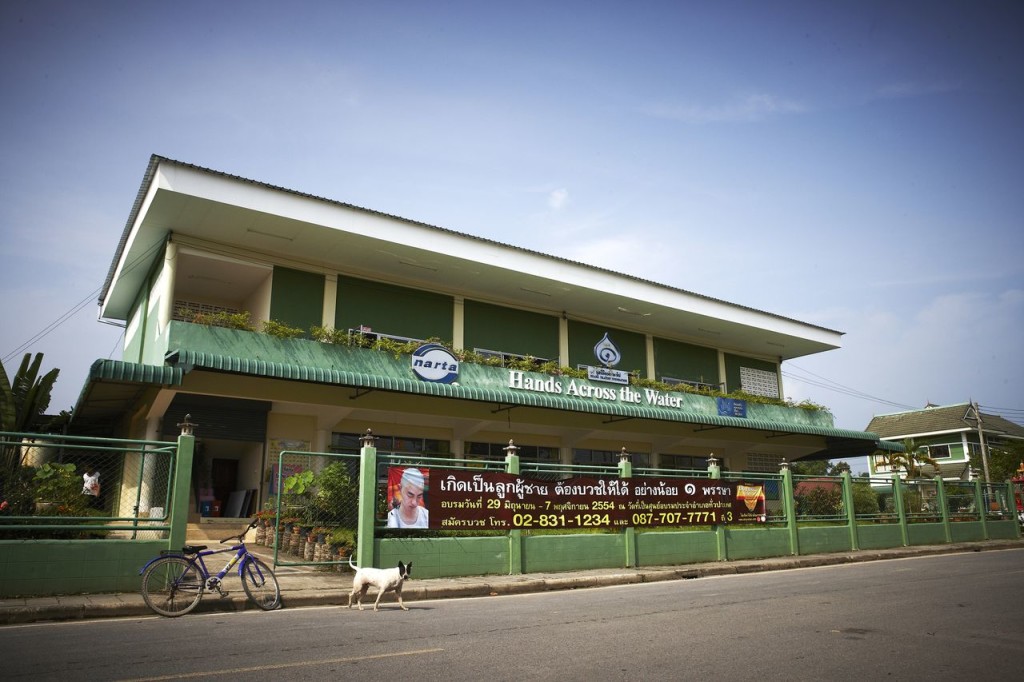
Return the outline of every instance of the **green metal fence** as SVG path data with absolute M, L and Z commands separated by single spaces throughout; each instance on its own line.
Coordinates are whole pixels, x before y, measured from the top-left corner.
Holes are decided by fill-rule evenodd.
M 164 536 L 169 529 L 168 518 L 173 488 L 171 481 L 177 443 L 158 441 L 130 440 L 43 434 L 0 432 L 0 538 L 23 539 L 150 539 Z

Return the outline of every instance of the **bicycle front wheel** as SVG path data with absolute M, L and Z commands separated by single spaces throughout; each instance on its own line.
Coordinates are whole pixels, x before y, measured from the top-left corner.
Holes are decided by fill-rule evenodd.
M 193 610 L 198 604 L 204 592 L 204 582 L 195 563 L 181 556 L 168 556 L 155 561 L 147 568 L 142 577 L 141 594 L 146 604 L 159 615 L 170 617 L 183 615 Z
M 280 589 L 277 579 L 269 567 L 261 560 L 249 554 L 245 559 L 240 571 L 243 588 L 248 598 L 260 609 L 269 611 L 277 608 L 280 604 Z

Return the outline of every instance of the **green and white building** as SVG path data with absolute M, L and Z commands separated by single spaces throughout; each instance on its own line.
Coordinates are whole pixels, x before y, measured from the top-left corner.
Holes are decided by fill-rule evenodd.
M 998 448 L 1012 442 L 1024 442 L 1024 427 L 999 416 L 980 412 L 980 417 L 970 402 L 944 406 L 927 405 L 924 409 L 874 416 L 866 430 L 878 434 L 884 441 L 901 444 L 909 439 L 924 454 L 934 460 L 943 479 L 967 481 L 982 478 L 983 467 L 982 448 Z M 885 478 L 893 475 L 887 456 L 878 453 L 868 459 L 871 478 Z M 930 465 L 924 465 L 924 471 L 929 477 L 936 473 Z
M 777 471 L 782 460 L 865 457 L 879 448 L 876 434 L 835 428 L 830 412 L 785 404 L 781 367 L 788 360 L 840 348 L 841 332 L 569 260 L 163 158 L 152 157 L 114 254 L 100 299 L 100 318 L 126 326 L 122 360 L 95 362 L 75 410 L 73 429 L 97 434 L 152 439 L 174 437 L 186 413 L 198 424 L 197 468 L 218 497 L 236 490 L 257 490 L 262 501 L 269 493 L 271 467 L 279 450 L 356 451 L 359 436 L 371 428 L 380 451 L 474 459 L 500 458 L 512 438 L 524 460 L 589 464 L 613 463 L 625 447 L 635 466 L 672 470 L 702 469 L 712 455 L 728 470 Z M 218 314 L 221 319 L 247 319 L 261 330 L 267 320 L 306 332 L 300 339 L 198 323 Z M 407 350 L 438 340 L 415 355 L 327 341 L 344 335 Z

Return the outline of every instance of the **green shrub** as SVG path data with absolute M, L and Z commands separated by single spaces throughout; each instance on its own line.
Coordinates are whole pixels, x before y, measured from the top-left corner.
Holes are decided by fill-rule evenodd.
M 276 338 L 286 339 L 301 338 L 305 336 L 306 332 L 302 328 L 292 327 L 276 320 L 268 320 L 262 323 L 262 331 L 267 334 Z

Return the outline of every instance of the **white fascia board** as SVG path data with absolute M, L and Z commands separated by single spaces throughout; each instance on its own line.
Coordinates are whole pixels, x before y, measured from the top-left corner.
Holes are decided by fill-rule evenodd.
M 975 430 L 970 427 L 965 427 L 961 429 L 951 429 L 939 431 L 915 433 L 895 436 L 889 436 L 879 437 L 883 440 L 890 441 L 895 441 L 913 438 L 921 438 L 952 434 L 958 434 Z
M 141 226 L 158 189 L 158 183 L 152 182 L 149 187 L 132 224 L 129 235 L 120 254 L 120 259 L 116 265 L 107 296 L 101 303 L 98 315 L 99 319 L 108 319 L 108 307 L 111 301 L 111 292 L 116 288 L 116 284 L 124 273 L 127 265 L 126 260 L 139 236 Z M 146 249 L 150 248 L 152 244 L 147 244 Z
M 709 318 L 762 329 L 835 347 L 840 347 L 842 333 L 768 313 L 717 300 L 681 290 L 504 244 L 325 199 L 304 195 L 258 183 L 173 164 L 161 164 L 154 183 L 164 189 L 354 234 L 391 242 L 425 251 L 450 255 L 536 276 L 576 288 L 610 292 L 656 305 L 705 316 Z

